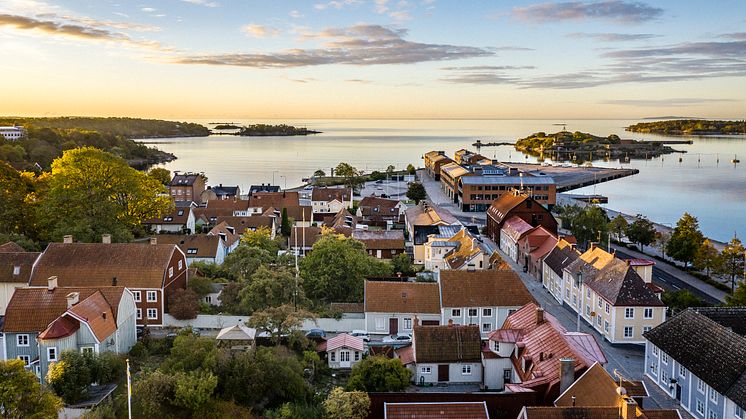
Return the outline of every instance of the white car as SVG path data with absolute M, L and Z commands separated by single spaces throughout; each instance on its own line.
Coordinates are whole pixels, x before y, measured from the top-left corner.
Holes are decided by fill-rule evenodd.
M 394 344 L 400 344 L 404 345 L 406 344 L 410 344 L 412 340 L 412 336 L 409 334 L 400 333 L 387 336 L 383 338 L 383 343 Z
M 368 332 L 364 330 L 354 330 L 349 333 L 350 336 L 359 337 L 365 342 L 369 342 L 370 341 L 370 337 Z

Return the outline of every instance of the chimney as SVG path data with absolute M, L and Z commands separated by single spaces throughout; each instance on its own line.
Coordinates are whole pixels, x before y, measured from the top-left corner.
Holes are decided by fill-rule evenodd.
M 79 298 L 80 294 L 77 292 L 72 292 L 68 294 L 67 294 L 66 298 L 67 302 L 67 308 L 69 309 L 79 302 Z
M 630 266 L 630 259 L 626 259 L 625 262 L 627 266 Z
M 544 309 L 540 307 L 537 307 L 536 312 L 536 324 L 539 325 L 543 324 L 544 320 L 545 322 L 544 315 Z
M 111 244 L 111 234 L 103 234 L 102 237 L 102 243 L 107 244 Z
M 413 321 L 414 326 L 419 326 L 420 324 L 420 323 L 419 319 L 417 315 L 415 315 L 414 318 L 414 323 Z
M 559 360 L 560 376 L 560 389 L 559 387 L 560 394 L 564 393 L 573 383 L 575 379 L 574 359 L 570 358 L 562 358 Z
M 621 401 L 621 419 L 637 419 L 637 404 L 633 398 L 627 398 L 622 400 Z
M 58 277 L 56 276 L 50 276 L 48 279 L 48 290 L 51 291 L 52 291 L 57 288 L 58 284 Z
M 596 247 L 597 243 L 595 242 L 591 242 L 590 245 L 589 250 L 594 250 Z
M 157 238 L 155 237 L 151 237 L 149 240 L 150 245 L 157 245 Z
M 73 243 L 73 236 L 71 235 L 65 235 L 63 238 L 63 243 L 65 244 L 69 244 Z

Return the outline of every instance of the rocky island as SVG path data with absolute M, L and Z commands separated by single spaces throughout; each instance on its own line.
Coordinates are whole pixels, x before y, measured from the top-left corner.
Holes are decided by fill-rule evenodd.
M 727 135 L 746 134 L 746 121 L 701 120 L 695 119 L 677 119 L 652 122 L 637 123 L 626 128 L 626 130 L 632 132 L 668 135 Z
M 577 131 L 573 133 L 566 131 L 561 131 L 553 134 L 547 134 L 543 132 L 539 132 L 517 141 L 515 145 L 515 149 L 530 155 L 555 160 L 587 161 L 597 159 L 616 159 L 649 158 L 671 153 L 678 151 L 660 142 L 622 139 L 613 134 L 606 137 L 601 137 Z
M 322 133 L 319 131 L 310 130 L 304 127 L 300 128 L 284 124 L 275 125 L 261 124 L 250 125 L 241 127 L 237 135 L 244 136 L 302 136 Z

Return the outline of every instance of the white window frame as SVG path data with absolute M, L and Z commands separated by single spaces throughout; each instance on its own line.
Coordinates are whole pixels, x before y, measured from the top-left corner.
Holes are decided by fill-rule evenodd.
M 711 387 L 709 389 L 709 399 L 713 404 L 717 404 L 719 400 L 719 396 L 718 392 Z
M 625 326 L 623 330 L 623 337 L 626 339 L 630 339 L 634 338 L 634 326 Z M 627 334 L 628 329 L 630 332 L 629 337 Z
M 17 276 L 20 275 L 21 266 L 19 265 L 14 265 L 13 270 L 13 276 Z
M 173 276 L 173 271 L 174 273 L 173 267 L 169 267 L 168 274 L 169 274 L 169 278 L 172 278 Z
M 736 404 L 734 414 L 737 419 L 743 419 L 744 409 L 737 405 Z
M 492 308 L 483 308 L 483 314 L 482 312 L 483 317 L 491 317 L 492 315 Z
M 183 266 L 183 262 L 182 260 L 178 260 L 178 269 L 181 270 Z
M 678 375 L 683 378 L 686 378 L 687 376 L 687 370 L 683 365 L 679 364 Z
M 451 312 L 451 317 L 461 317 L 461 309 L 452 309 Z
M 147 318 L 150 320 L 157 320 L 158 318 L 158 312 L 156 308 L 148 308 L 147 311 Z M 151 317 L 151 313 L 155 313 L 155 315 Z
M 478 309 L 473 308 L 469 308 L 467 314 L 468 312 L 468 317 L 472 318 L 474 317 L 478 317 Z M 474 314 L 471 313 L 473 312 Z
M 157 291 L 147 291 L 146 294 L 146 301 L 149 302 L 157 302 L 158 300 L 158 296 Z M 151 297 L 152 295 L 152 299 Z
M 659 349 L 658 347 L 653 345 L 652 348 L 652 355 L 656 357 L 658 357 L 659 353 Z
M 644 319 L 651 319 L 654 317 L 654 313 L 653 308 L 644 308 Z
M 94 354 L 95 352 L 95 347 L 91 346 L 84 346 L 80 348 L 80 350 L 81 354 L 85 354 L 87 353 Z
M 134 301 L 136 302 L 140 302 L 142 301 L 141 296 L 141 291 L 132 291 L 133 293 Z
M 669 360 L 668 354 L 664 352 L 661 356 L 661 361 L 662 363 L 667 365 Z
M 697 399 L 696 402 L 696 410 L 699 414 L 704 415 L 705 413 L 705 407 L 703 402 L 699 399 Z
M 610 305 L 607 301 L 607 303 L 605 303 L 605 310 L 606 314 L 609 314 L 610 312 Z
M 48 347 L 46 348 L 47 356 L 47 361 L 50 362 L 56 362 L 58 359 L 57 347 Z
M 470 365 L 462 365 L 462 369 L 461 374 L 464 375 L 472 375 L 472 366 Z
M 482 326 L 482 332 L 488 332 L 492 330 L 492 324 L 490 323 L 483 323 Z
M 18 359 L 23 361 L 25 365 L 26 366 L 30 365 L 31 359 L 29 355 L 18 355 L 17 358 Z
M 141 320 L 142 318 L 142 310 L 141 308 L 137 308 L 136 311 L 136 318 L 137 320 Z
M 404 318 L 403 319 L 403 329 L 406 330 L 411 330 L 412 328 L 412 318 L 406 317 Z
M 340 362 L 350 362 L 350 351 L 348 350 L 342 350 L 344 351 L 340 351 Z
M 30 342 L 29 335 L 27 334 L 18 334 L 20 335 L 16 335 L 16 343 L 18 347 L 28 347 L 30 346 Z M 25 341 L 25 343 L 22 343 L 22 337 Z
M 330 351 L 330 361 L 332 362 L 336 362 L 336 351 L 332 351 L 331 353 Z
M 604 330 L 607 334 L 610 330 L 610 325 L 608 321 L 604 321 Z
M 643 333 L 645 333 L 651 330 L 653 328 L 650 326 L 643 326 Z
M 700 394 L 705 394 L 707 390 L 707 384 L 702 380 L 698 378 L 697 387 L 698 392 L 702 393 Z
M 375 320 L 375 326 L 376 330 L 384 330 L 385 328 L 385 322 L 383 317 L 376 317 Z
M 627 307 L 625 308 L 624 317 L 626 319 L 634 319 L 634 313 L 635 311 L 633 307 Z
M 423 366 L 422 368 L 421 366 L 420 374 L 428 374 L 428 375 L 432 373 L 432 371 L 431 367 L 427 366 Z

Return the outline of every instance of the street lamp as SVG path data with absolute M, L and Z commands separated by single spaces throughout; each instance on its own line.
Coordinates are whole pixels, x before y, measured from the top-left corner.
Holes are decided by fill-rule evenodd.
M 578 292 L 579 296 L 578 301 L 579 306 L 577 308 L 577 332 L 580 332 L 581 317 L 582 307 L 582 297 L 583 299 L 582 287 L 583 281 L 582 277 L 583 275 L 581 270 L 577 274 L 577 284 Z

